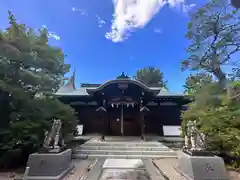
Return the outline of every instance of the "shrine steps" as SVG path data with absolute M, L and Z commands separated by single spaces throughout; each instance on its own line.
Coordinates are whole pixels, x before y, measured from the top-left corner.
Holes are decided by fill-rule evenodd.
M 140 141 L 132 142 L 115 142 L 109 141 L 111 142 L 105 141 L 91 141 L 91 140 L 73 149 L 73 153 L 72 157 L 75 158 L 85 159 L 87 158 L 91 159 L 98 158 L 125 158 L 129 159 L 134 158 L 134 159 L 138 158 L 145 159 L 169 158 L 177 158 L 177 156 L 176 152 L 165 146 L 163 144 L 156 141 L 154 142 L 144 142 Z

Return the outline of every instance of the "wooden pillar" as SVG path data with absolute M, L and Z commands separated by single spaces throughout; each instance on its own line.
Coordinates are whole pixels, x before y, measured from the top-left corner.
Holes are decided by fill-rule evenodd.
M 103 123 L 103 127 L 102 138 L 101 138 L 104 142 L 105 138 L 105 134 L 106 136 L 105 131 L 105 122 L 104 113 L 105 112 L 101 111 L 101 116 Z
M 145 141 L 145 128 L 144 115 L 141 111 L 140 113 L 140 118 L 141 132 L 141 139 Z
M 144 118 L 146 114 L 149 110 L 146 106 L 142 106 L 144 107 L 140 108 L 140 116 L 141 130 L 141 134 L 142 140 L 146 141 L 145 130 L 145 118 Z
M 104 140 L 105 140 L 106 128 L 106 121 L 104 117 L 105 117 L 106 109 L 102 106 L 100 107 L 95 111 L 98 111 L 100 113 L 101 119 L 103 122 L 103 127 L 104 125 L 102 135 L 101 139 Z

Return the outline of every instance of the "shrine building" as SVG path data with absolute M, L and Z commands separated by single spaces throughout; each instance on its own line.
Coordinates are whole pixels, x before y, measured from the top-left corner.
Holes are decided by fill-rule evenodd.
M 55 94 L 63 103 L 71 105 L 77 113 L 79 124 L 83 125 L 83 135 L 92 134 L 97 134 L 113 136 L 142 136 L 146 135 L 169 136 L 180 136 L 181 112 L 186 104 L 190 102 L 190 99 L 185 95 L 176 93 L 172 93 L 161 87 L 154 87 L 148 86 L 136 80 L 131 79 L 124 75 L 124 73 L 116 79 L 108 81 L 102 84 L 81 84 L 80 88 L 75 88 L 75 72 L 67 83 L 60 88 Z

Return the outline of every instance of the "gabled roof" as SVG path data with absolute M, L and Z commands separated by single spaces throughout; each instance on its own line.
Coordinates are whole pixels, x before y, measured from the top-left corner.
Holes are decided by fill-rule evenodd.
M 156 93 L 156 91 L 160 91 L 159 87 L 158 89 L 153 89 L 147 86 L 141 82 L 133 79 L 117 79 L 115 80 L 111 80 L 104 83 L 100 86 L 95 88 L 96 89 L 89 89 L 88 92 L 91 93 L 89 92 L 94 92 L 99 91 L 103 89 L 107 86 L 111 84 L 119 83 L 123 83 L 134 84 L 141 87 L 142 88 L 147 91 Z
M 94 90 L 97 88 L 95 87 L 80 87 L 80 88 L 73 90 L 72 89 L 60 88 L 59 91 L 56 92 L 55 95 L 60 96 L 90 96 L 90 93 L 89 95 L 88 90 Z M 158 94 L 157 93 L 157 97 L 162 97 L 173 96 L 177 97 L 184 96 L 183 94 L 177 93 L 173 93 L 168 91 L 164 88 L 158 87 L 149 87 L 150 89 L 155 90 L 160 90 Z
M 72 92 L 76 90 L 75 85 L 75 70 L 73 74 L 70 78 L 69 78 L 67 83 L 60 88 L 56 93 L 56 94 L 59 93 L 63 94 L 66 93 Z
M 184 94 L 179 93 L 175 93 L 169 92 L 166 88 L 162 87 L 164 88 L 161 88 L 160 92 L 156 95 L 159 96 L 163 96 L 161 97 L 168 96 L 184 96 Z
M 120 79 L 108 81 L 103 84 L 88 84 L 86 83 L 82 84 L 80 88 L 77 89 L 76 90 L 74 80 L 75 82 L 75 70 L 72 76 L 65 85 L 58 90 L 55 94 L 55 95 L 60 96 L 90 96 L 90 92 L 94 92 L 98 91 L 111 84 L 116 83 L 122 82 L 126 83 L 135 84 L 141 87 L 147 91 L 157 93 L 156 96 L 159 97 L 173 97 L 171 96 L 180 97 L 185 95 L 179 93 L 175 93 L 169 92 L 166 88 L 160 87 L 150 87 L 136 80 L 132 79 Z

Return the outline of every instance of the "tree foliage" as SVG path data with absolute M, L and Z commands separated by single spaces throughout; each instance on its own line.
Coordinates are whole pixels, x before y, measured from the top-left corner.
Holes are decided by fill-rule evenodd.
M 1 157 L 10 150 L 17 149 L 24 150 L 28 149 L 29 153 L 30 151 L 37 148 L 42 144 L 44 131 L 49 129 L 52 124 L 53 118 L 60 118 L 63 122 L 63 130 L 65 135 L 71 134 L 75 127 L 76 119 L 72 108 L 63 104 L 51 94 L 59 88 L 61 80 L 66 72 L 68 72 L 70 66 L 64 63 L 65 56 L 60 48 L 52 46 L 48 43 L 48 33 L 47 29 L 39 29 L 37 32 L 23 24 L 18 24 L 13 14 L 9 11 L 9 28 L 0 31 L 0 108 L 1 121 L 0 128 L 0 167 L 1 165 Z
M 219 88 L 219 84 L 215 82 L 212 82 L 205 85 L 201 88 L 197 88 L 194 93 L 195 101 L 189 104 L 188 109 L 182 113 L 182 128 L 184 132 L 187 121 L 191 121 L 196 120 L 199 128 L 202 132 L 206 134 L 207 140 L 207 146 L 209 150 L 228 153 L 236 157 L 240 156 L 240 104 L 238 99 L 233 99 L 229 97 L 226 91 Z M 240 166 L 239 162 L 236 161 L 234 165 L 236 167 Z M 189 90 L 188 90 L 186 85 L 186 91 L 192 90 L 192 86 L 191 85 Z
M 239 66 L 239 59 L 237 55 L 240 49 L 240 19 L 239 17 L 240 13 L 239 9 L 236 9 L 231 6 L 228 1 L 222 0 L 212 0 L 190 15 L 190 21 L 188 25 L 188 31 L 185 37 L 190 40 L 191 43 L 187 49 L 186 49 L 189 55 L 188 59 L 184 60 L 182 63 L 182 69 L 199 70 L 214 74 L 222 85 L 226 85 L 226 74 L 223 72 L 222 67 L 224 65 Z
M 147 67 L 137 70 L 136 74 L 135 79 L 145 84 L 146 85 L 161 87 L 165 87 L 167 86 L 167 82 L 163 80 L 163 74 L 160 70 L 160 69 L 153 67 Z
M 190 74 L 186 79 L 184 86 L 184 93 L 189 95 L 193 95 L 199 90 L 203 88 L 210 83 L 212 83 L 213 79 L 211 75 L 206 73 L 198 73 L 194 75 Z
M 187 59 L 182 62 L 182 70 L 188 69 L 194 71 L 198 71 L 204 74 L 189 75 L 186 80 L 184 87 L 186 92 L 194 97 L 194 102 L 190 103 L 187 110 L 182 113 L 182 127 L 183 133 L 186 129 L 186 123 L 190 120 L 196 120 L 201 131 L 206 134 L 207 140 L 207 146 L 209 150 L 230 154 L 236 157 L 240 157 L 240 102 L 239 73 L 239 60 L 238 56 L 240 48 L 240 10 L 234 8 L 224 0 L 212 0 L 197 10 L 197 11 L 190 15 L 190 21 L 188 25 L 188 30 L 186 37 L 191 43 L 186 50 L 189 55 Z M 223 71 L 223 66 L 227 65 L 230 65 L 233 69 L 232 73 L 228 74 Z M 238 161 L 235 161 L 234 167 L 239 167 L 240 165 Z M 218 81 L 213 81 L 212 75 L 216 77 Z

